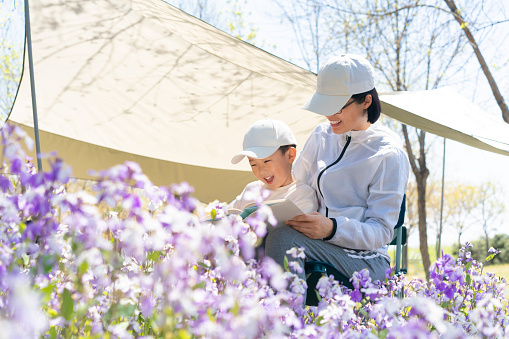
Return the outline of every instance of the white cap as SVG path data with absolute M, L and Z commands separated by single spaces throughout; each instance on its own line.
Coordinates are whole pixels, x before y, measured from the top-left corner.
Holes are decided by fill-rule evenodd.
M 269 119 L 264 119 L 254 123 L 245 134 L 243 144 L 243 150 L 233 157 L 231 161 L 232 164 L 236 164 L 242 160 L 246 156 L 258 159 L 263 159 L 270 156 L 280 148 L 278 147 L 289 145 L 296 145 L 296 140 L 290 128 L 284 123 L 282 121 Z
M 347 102 L 353 94 L 363 93 L 371 90 L 375 87 L 374 82 L 374 72 L 372 67 L 366 59 L 358 55 L 346 54 L 342 54 L 328 60 L 320 67 L 317 78 L 317 89 L 315 93 L 302 108 L 325 116 L 336 114 Z

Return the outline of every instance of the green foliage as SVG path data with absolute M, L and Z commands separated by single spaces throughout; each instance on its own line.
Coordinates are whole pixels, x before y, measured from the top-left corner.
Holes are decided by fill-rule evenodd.
M 500 250 L 501 252 L 489 260 L 491 264 L 497 265 L 500 264 L 505 264 L 509 263 L 509 234 L 498 234 L 489 239 L 489 246 L 494 248 Z M 484 238 L 480 238 L 472 242 L 474 248 L 471 248 L 471 252 L 472 258 L 481 262 L 488 261 L 486 257 L 487 250 Z M 453 254 L 457 256 L 457 248 Z

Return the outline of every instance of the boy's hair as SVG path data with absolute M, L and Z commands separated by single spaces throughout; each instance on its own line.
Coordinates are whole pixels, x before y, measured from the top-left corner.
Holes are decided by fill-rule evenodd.
M 291 148 L 295 148 L 295 150 L 297 146 L 294 144 L 290 144 L 292 145 L 288 145 L 280 146 L 278 150 L 281 151 L 282 154 L 285 155 L 287 151 Z

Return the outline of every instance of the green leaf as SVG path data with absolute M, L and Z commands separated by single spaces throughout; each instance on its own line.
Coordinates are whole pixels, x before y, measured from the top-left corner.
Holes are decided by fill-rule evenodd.
M 284 257 L 284 267 L 285 271 L 289 271 L 289 268 L 288 259 L 286 255 Z
M 39 290 L 41 291 L 43 295 L 42 302 L 43 304 L 47 304 L 50 301 L 52 292 L 54 291 L 56 286 L 56 282 L 54 282 Z
M 19 233 L 22 234 L 23 234 L 26 228 L 26 224 L 25 223 L 21 223 L 18 225 Z
M 206 282 L 204 281 L 201 282 L 193 286 L 192 289 L 194 290 L 202 288 L 206 286 Z
M 319 326 L 323 326 L 324 324 L 323 322 L 322 324 L 323 318 L 323 316 L 319 316 L 316 320 L 315 325 Z
M 88 262 L 85 259 L 78 267 L 78 275 L 81 276 L 88 270 L 89 266 Z
M 379 331 L 379 338 L 384 339 L 387 337 L 387 329 L 382 329 L 384 330 Z
M 467 274 L 466 277 L 466 281 L 467 285 L 471 285 L 472 280 L 469 274 Z
M 368 317 L 368 314 L 364 308 L 360 308 L 359 311 L 359 313 L 366 317 Z
M 24 266 L 28 266 L 28 265 L 30 261 L 30 260 L 29 256 L 25 253 L 23 253 L 22 256 L 23 261 L 24 265 Z
M 231 309 L 231 313 L 236 316 L 240 313 L 240 307 L 238 303 L 236 301 L 235 304 L 233 308 Z
M 319 302 L 323 299 L 322 298 L 319 293 L 318 290 L 315 289 L 316 297 L 317 295 L 317 299 Z
M 136 305 L 132 304 L 118 304 L 117 307 L 117 315 L 123 317 L 129 317 L 133 316 L 136 309 Z
M 214 209 L 212 209 L 211 213 L 211 217 L 212 219 L 216 219 L 217 213 L 218 212 Z
M 212 269 L 211 267 L 202 262 L 199 262 L 196 264 L 208 270 Z
M 71 320 L 72 318 L 73 313 L 74 309 L 74 301 L 71 294 L 68 289 L 64 289 L 62 296 L 61 313 L 66 320 Z
M 182 339 L 190 339 L 192 338 L 190 334 L 185 330 L 183 329 L 179 329 L 178 333 L 177 334 L 177 338 Z
M 51 327 L 50 331 L 49 329 L 49 334 L 51 339 L 56 339 L 57 337 L 57 332 L 56 327 Z
M 54 255 L 44 255 L 46 256 L 42 256 L 41 260 L 43 268 L 43 274 L 48 274 L 53 268 L 57 261 L 57 257 Z
M 147 259 L 151 260 L 155 262 L 158 262 L 159 260 L 159 256 L 160 258 L 161 252 L 159 251 L 155 251 L 151 252 L 151 253 L 147 255 Z

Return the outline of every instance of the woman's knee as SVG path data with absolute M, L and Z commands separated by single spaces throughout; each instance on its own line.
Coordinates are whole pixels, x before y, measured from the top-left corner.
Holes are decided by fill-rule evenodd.
M 299 247 L 297 239 L 300 232 L 295 231 L 294 229 L 287 225 L 281 225 L 271 229 L 268 233 L 265 243 L 265 248 L 266 254 L 272 257 L 284 255 L 286 254 L 286 251 L 294 247 Z

